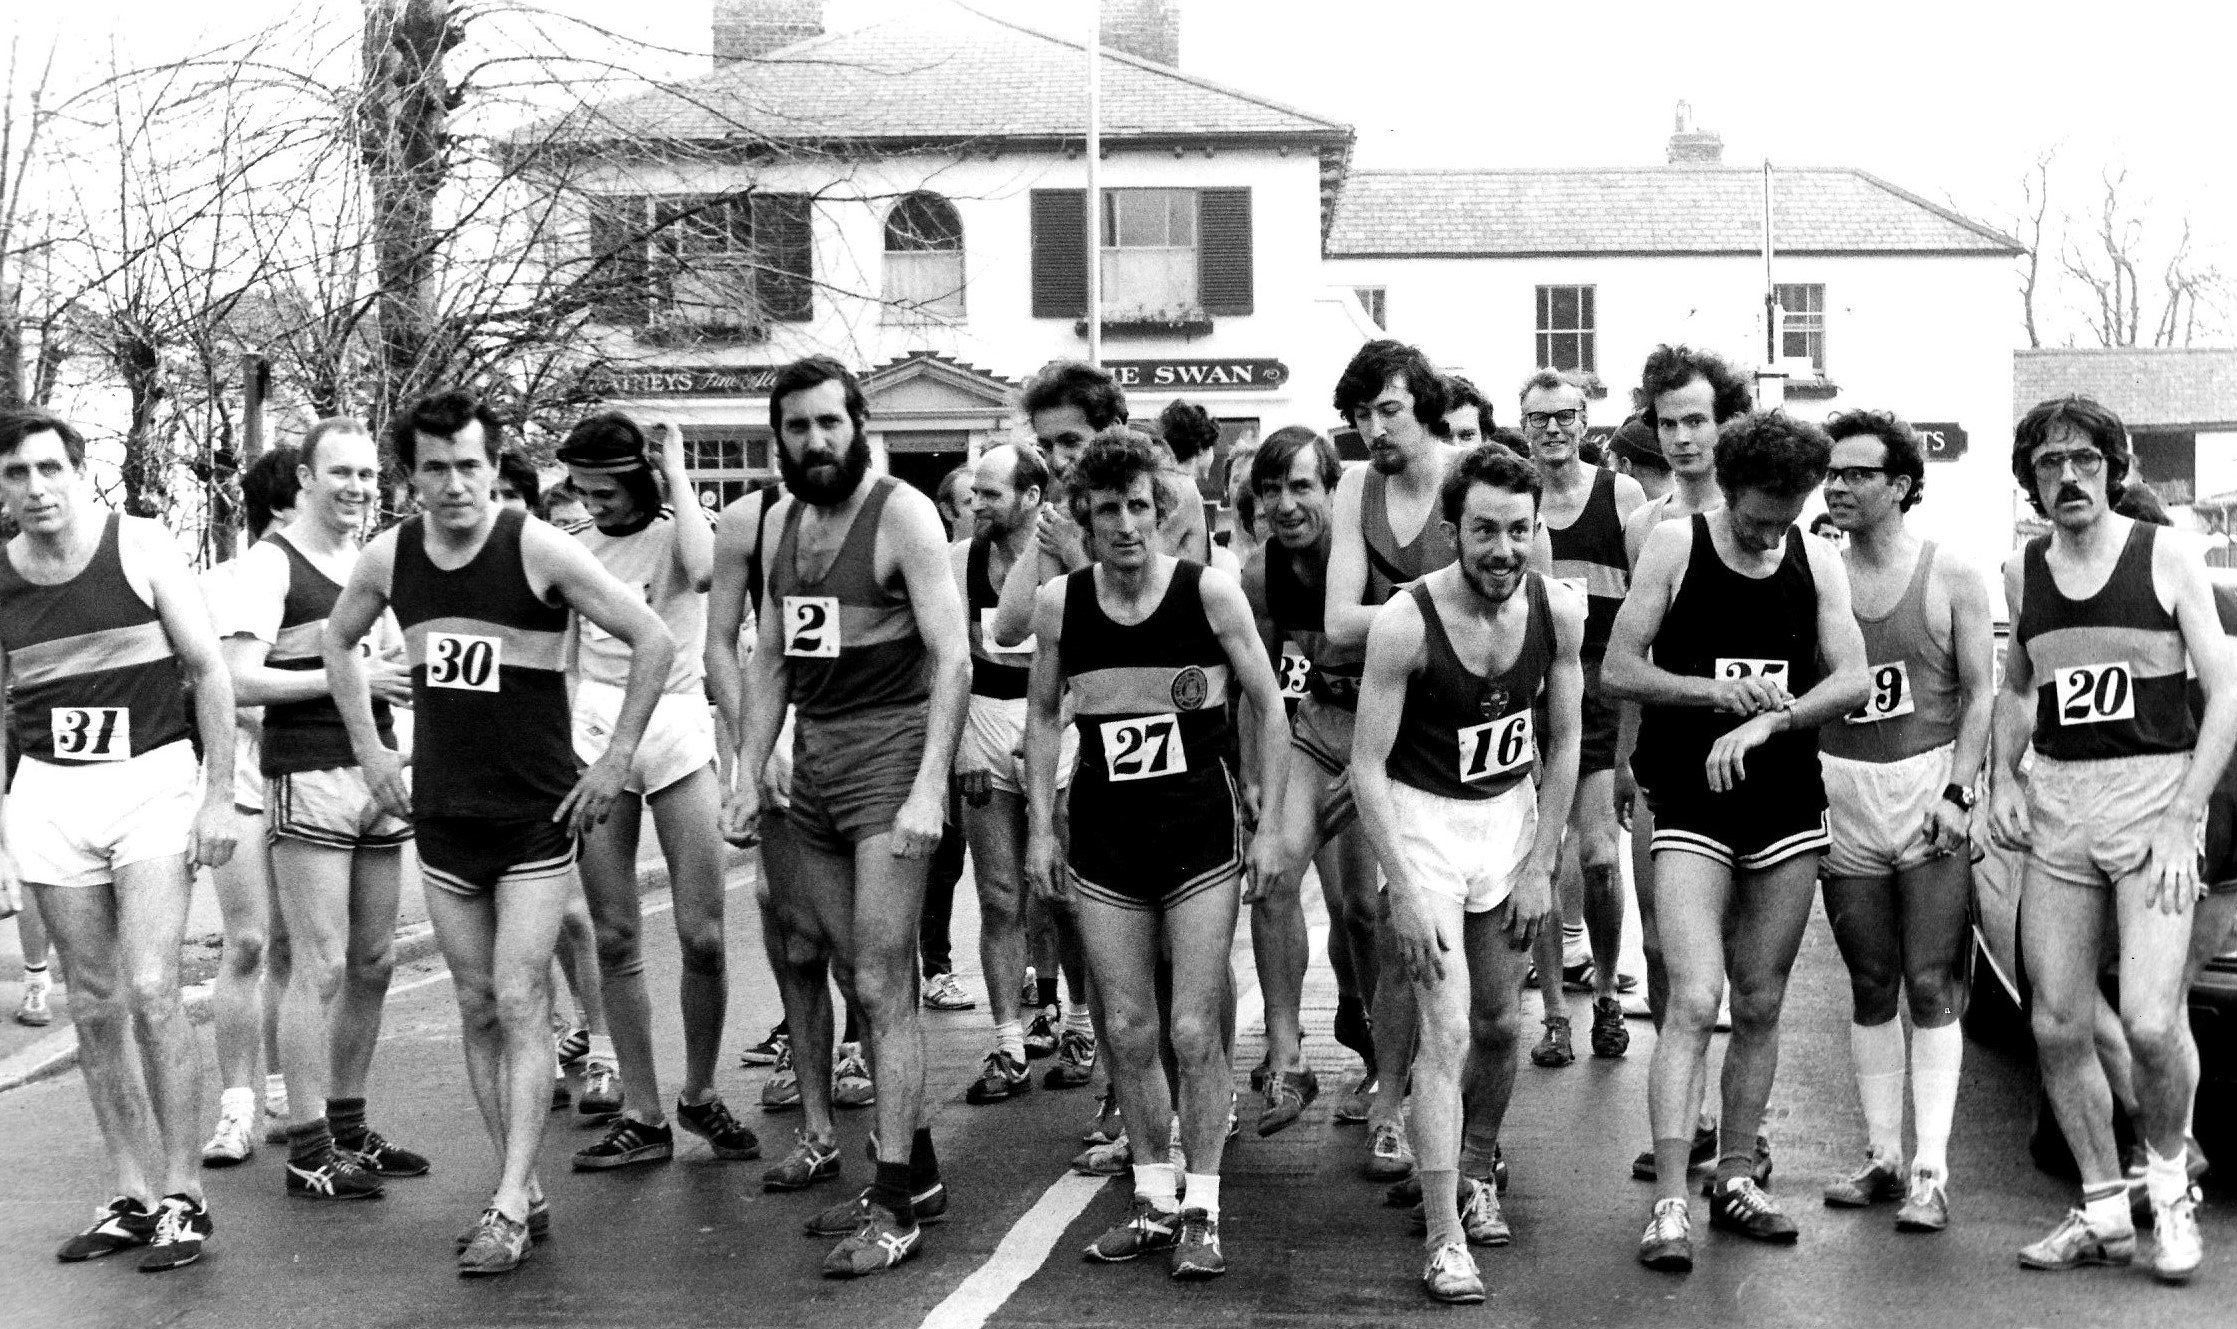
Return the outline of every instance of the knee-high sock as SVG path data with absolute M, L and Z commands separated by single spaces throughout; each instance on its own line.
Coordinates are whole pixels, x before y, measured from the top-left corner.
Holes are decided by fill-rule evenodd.
M 1930 1169 L 1947 1176 L 1946 1150 L 1958 1091 L 1963 1042 L 1960 1024 L 1954 1022 L 1935 1028 L 1915 1028 L 1912 1033 L 1910 1059 L 1914 1125 L 1918 1142 L 1913 1167 Z
M 1870 1152 L 1876 1157 L 1899 1160 L 1902 1154 L 1902 1123 L 1905 1071 L 1905 1048 L 1902 1022 L 1899 1017 L 1874 1026 L 1850 1025 L 1850 1039 L 1854 1068 L 1866 1123 Z

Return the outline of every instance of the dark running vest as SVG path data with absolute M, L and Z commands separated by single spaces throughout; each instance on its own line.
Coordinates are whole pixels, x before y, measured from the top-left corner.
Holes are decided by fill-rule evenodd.
M 339 711 L 331 696 L 265 707 L 260 770 L 266 776 L 353 766 L 357 762 Z M 274 670 L 305 671 L 323 668 L 322 643 L 324 624 L 343 590 L 276 530 L 264 538 L 286 555 L 289 577 L 278 634 L 265 659 Z M 373 711 L 381 740 L 389 747 L 396 746 L 391 709 L 386 701 L 374 698 Z

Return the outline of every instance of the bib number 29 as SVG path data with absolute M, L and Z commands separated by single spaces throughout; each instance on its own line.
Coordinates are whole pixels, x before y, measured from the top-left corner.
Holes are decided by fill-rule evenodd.
M 1459 779 L 1464 782 L 1476 782 L 1511 773 L 1525 767 L 1535 756 L 1532 714 L 1528 709 L 1482 724 L 1460 729 L 1457 733 L 1459 749 Z
M 2057 677 L 2058 715 L 2061 725 L 2077 725 L 2134 719 L 2133 677 L 2126 662 L 2110 663 L 2069 667 L 2060 671 Z
M 426 679 L 427 686 L 492 693 L 500 692 L 500 671 L 503 640 L 497 637 L 437 632 L 429 635 L 427 649 Z
M 837 658 L 840 653 L 839 602 L 835 597 L 813 596 L 786 596 L 783 600 L 784 655 L 795 658 Z
M 57 707 L 50 711 L 52 746 L 57 757 L 80 761 L 122 761 L 131 755 L 129 707 Z
M 1109 781 L 1114 783 L 1155 778 L 1186 772 L 1187 766 L 1185 752 L 1178 730 L 1178 717 L 1173 715 L 1152 715 L 1135 718 L 1109 721 L 1099 726 Z
M 1862 707 L 1847 717 L 1848 724 L 1874 723 L 1913 713 L 1915 707 L 1909 683 L 1906 662 L 1898 661 L 1876 666 L 1871 671 L 1871 691 Z

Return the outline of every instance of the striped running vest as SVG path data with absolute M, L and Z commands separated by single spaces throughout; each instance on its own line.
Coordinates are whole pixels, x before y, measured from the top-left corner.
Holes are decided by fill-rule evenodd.
M 1224 758 L 1230 749 L 1229 664 L 1225 649 L 1211 628 L 1200 594 L 1201 565 L 1178 559 L 1162 601 L 1139 625 L 1114 622 L 1098 604 L 1095 564 L 1066 576 L 1060 663 L 1075 709 L 1081 748 L 1070 794 L 1075 812 L 1092 806 L 1095 816 L 1154 835 L 1161 822 L 1200 819 L 1205 808 L 1231 798 Z
M 1438 506 L 1434 501 L 1414 539 L 1402 546 L 1397 543 L 1391 529 L 1387 504 L 1388 477 L 1370 466 L 1364 477 L 1361 498 L 1361 529 L 1366 545 L 1368 572 L 1363 604 L 1379 605 L 1388 601 L 1397 587 L 1457 561 L 1457 546 L 1441 521 Z
M 822 720 L 877 706 L 923 703 L 929 696 L 924 647 L 908 597 L 902 589 L 881 584 L 875 574 L 875 546 L 883 508 L 898 481 L 887 474 L 864 479 L 871 486 L 828 569 L 812 580 L 798 568 L 799 527 L 805 506 L 797 500 L 790 506 L 774 558 L 766 566 L 771 599 L 779 611 L 780 645 L 790 678 L 790 698 L 802 719 Z
M 2072 761 L 2192 750 L 2198 734 L 2186 687 L 2187 653 L 2178 621 L 2158 600 L 2152 569 L 2157 527 L 2136 521 L 2104 586 L 2087 599 L 2070 599 L 2059 590 L 2046 559 L 2051 535 L 2036 536 L 2023 549 L 2022 608 L 2013 634 L 2027 652 L 2038 698 L 2033 748 L 2044 757 Z
M 17 571 L 12 556 L 0 558 L 0 647 L 6 650 L 10 690 L 10 753 L 60 765 L 121 761 L 190 737 L 186 682 L 159 614 L 132 585 L 121 563 L 121 515 L 108 514 L 96 552 L 85 568 L 69 580 L 49 586 L 30 582 Z
M 1614 619 L 1629 588 L 1629 566 L 1622 523 L 1615 500 L 1615 477 L 1611 471 L 1595 469 L 1588 500 L 1568 527 L 1547 527 L 1555 580 L 1571 583 L 1587 597 L 1587 613 L 1581 654 L 1586 663 L 1603 659 Z
M 523 512 L 503 509 L 474 559 L 453 571 L 436 567 L 425 552 L 425 516 L 415 516 L 398 527 L 390 602 L 406 637 L 415 711 L 414 814 L 420 817 L 471 817 L 503 821 L 550 816 L 578 777 L 563 664 L 568 609 L 541 601 L 529 584 L 522 558 Z
M 1926 595 L 1937 545 L 1927 541 L 1919 549 L 1913 573 L 1900 599 L 1888 613 L 1876 618 L 1856 615 L 1864 640 L 1872 688 L 1862 708 L 1820 729 L 1821 752 L 1837 758 L 1878 763 L 1900 761 L 1956 741 L 1960 695 L 1953 650 L 1935 645 L 1926 614 Z
M 970 540 L 966 557 L 965 580 L 968 636 L 972 667 L 970 695 L 1010 701 L 1026 697 L 1035 642 L 1029 637 L 1014 648 L 997 646 L 991 629 L 999 601 L 999 590 L 989 574 L 994 540 L 981 533 Z
M 260 770 L 266 776 L 355 766 L 356 759 L 339 711 L 331 696 L 266 707 Z M 287 560 L 289 578 L 278 633 L 266 657 L 266 665 L 278 670 L 303 671 L 323 669 L 322 644 L 324 625 L 343 589 L 300 552 L 279 530 L 273 530 L 263 542 L 276 546 Z M 374 698 L 373 711 L 381 740 L 389 747 L 396 746 L 391 709 L 386 701 Z
M 1481 801 L 1499 796 L 1536 772 L 1542 697 L 1553 656 L 1552 622 L 1543 577 L 1526 571 L 1522 588 L 1526 609 L 1524 635 L 1511 666 L 1491 677 L 1472 672 L 1456 653 L 1428 585 L 1417 583 L 1410 592 L 1423 619 L 1425 665 L 1408 678 L 1399 727 L 1384 768 L 1391 779 L 1427 793 L 1458 800 Z
M 1295 698 L 1307 695 L 1346 710 L 1356 709 L 1365 646 L 1337 647 L 1326 638 L 1324 624 L 1325 582 L 1329 543 L 1325 538 L 1310 549 L 1297 554 L 1272 541 L 1264 546 L 1266 610 L 1278 633 L 1292 649 L 1285 649 L 1277 665 L 1278 678 L 1284 697 Z M 1320 575 L 1309 585 L 1299 569 L 1300 562 L 1312 564 Z

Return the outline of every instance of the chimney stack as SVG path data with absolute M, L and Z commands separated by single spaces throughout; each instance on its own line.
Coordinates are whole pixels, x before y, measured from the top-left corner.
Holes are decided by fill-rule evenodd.
M 1180 20 L 1178 0 L 1100 0 L 1100 38 L 1102 45 L 1154 63 L 1177 67 L 1179 63 Z
M 1695 129 L 1693 124 L 1690 103 L 1681 100 L 1676 105 L 1675 130 L 1668 143 L 1668 163 L 1675 164 L 1715 166 L 1722 163 L 1722 142 L 1720 133 Z
M 714 0 L 712 18 L 712 48 L 716 68 L 762 57 L 776 49 L 823 34 L 823 0 Z

